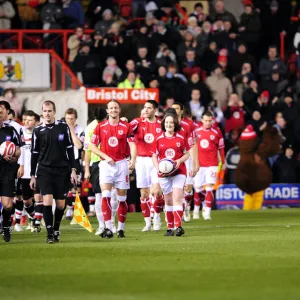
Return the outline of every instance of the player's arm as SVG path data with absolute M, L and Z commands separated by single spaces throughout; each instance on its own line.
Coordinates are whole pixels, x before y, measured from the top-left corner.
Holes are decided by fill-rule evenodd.
M 222 136 L 221 137 L 219 140 L 218 149 L 219 160 L 221 161 L 222 165 L 222 170 L 225 170 L 226 169 L 225 158 L 225 151 L 224 140 Z
M 89 125 L 86 129 L 84 137 L 84 168 L 85 172 L 84 177 L 85 179 L 89 179 L 90 177 L 90 169 L 91 155 L 90 138 Z
M 31 178 L 30 182 L 30 186 L 33 191 L 36 187 L 36 178 L 35 180 L 36 169 L 40 152 L 40 148 L 39 133 L 38 129 L 34 129 L 33 133 L 32 134 L 32 138 L 31 157 L 31 169 L 30 174 Z
M 185 152 L 183 156 L 179 159 L 175 160 L 176 165 L 176 169 L 179 168 L 180 164 L 184 163 L 190 156 L 190 152 L 188 151 L 186 152 Z
M 129 164 L 129 170 L 133 171 L 132 170 L 134 169 L 136 160 L 137 152 L 137 150 L 136 143 L 132 141 L 130 143 L 129 141 L 130 152 L 131 158 Z
M 156 153 L 153 153 L 152 155 L 152 159 L 154 167 L 156 168 L 157 172 L 159 172 L 159 168 L 158 157 Z
M 20 137 L 16 130 L 13 127 L 13 134 L 12 141 L 15 145 L 16 149 L 14 154 L 12 156 L 8 156 L 4 158 L 4 159 L 10 163 L 14 163 L 17 162 L 21 154 L 20 145 L 21 147 L 21 142 Z

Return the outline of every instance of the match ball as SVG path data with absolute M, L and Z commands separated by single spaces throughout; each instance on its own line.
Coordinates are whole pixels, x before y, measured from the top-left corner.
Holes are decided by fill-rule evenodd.
M 10 157 L 14 155 L 16 150 L 16 147 L 14 143 L 10 141 L 4 141 L 0 146 L 0 154 L 3 158 Z
M 164 158 L 166 159 L 162 159 L 159 163 L 159 172 L 163 174 L 170 174 L 175 171 L 176 166 L 174 161 L 170 159 Z

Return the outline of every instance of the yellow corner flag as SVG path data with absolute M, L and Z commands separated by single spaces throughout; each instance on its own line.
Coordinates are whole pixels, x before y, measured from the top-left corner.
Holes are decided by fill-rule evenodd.
M 76 195 L 74 207 L 74 211 L 73 218 L 70 224 L 72 225 L 74 224 L 78 224 L 80 225 L 90 232 L 93 232 L 93 229 L 87 216 L 83 207 L 77 191 L 76 190 Z

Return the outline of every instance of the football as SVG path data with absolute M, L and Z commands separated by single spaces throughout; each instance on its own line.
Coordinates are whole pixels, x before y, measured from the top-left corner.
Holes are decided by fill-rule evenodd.
M 0 154 L 3 158 L 11 156 L 13 156 L 16 150 L 16 147 L 14 143 L 9 141 L 7 141 L 3 142 L 0 146 Z
M 170 159 L 164 158 L 166 159 L 162 159 L 159 163 L 159 172 L 165 174 L 170 174 L 174 171 L 176 166 L 174 161 Z

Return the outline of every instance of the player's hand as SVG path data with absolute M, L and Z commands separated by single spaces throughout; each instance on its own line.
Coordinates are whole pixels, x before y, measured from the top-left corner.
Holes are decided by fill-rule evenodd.
M 24 173 L 24 166 L 21 165 L 18 170 L 17 173 L 17 177 L 19 178 L 23 177 Z
M 73 185 L 77 185 L 77 181 L 78 183 L 77 179 L 77 175 L 75 170 L 73 169 L 71 173 L 71 177 L 70 180 L 71 178 L 71 182 Z
M 36 178 L 33 176 L 32 175 L 30 182 L 30 188 L 33 190 L 37 189 L 36 188 Z
M 15 156 L 8 156 L 3 158 L 5 159 L 5 160 L 10 163 L 14 163 L 17 162 L 18 158 Z
M 84 179 L 89 179 L 91 174 L 90 175 L 90 171 L 88 170 L 86 171 L 85 171 L 84 175 Z
M 179 167 L 181 163 L 180 159 L 174 161 L 175 163 L 175 169 L 176 171 Z
M 226 169 L 226 164 L 225 163 L 221 165 L 223 166 L 221 167 L 222 171 L 225 171 Z
M 120 120 L 124 122 L 128 122 L 128 119 L 125 117 L 121 117 Z
M 135 161 L 131 160 L 130 159 L 128 167 L 130 172 L 132 172 L 134 170 L 135 166 Z
M 192 167 L 191 171 L 190 169 L 190 175 L 189 173 L 190 177 L 195 177 L 199 170 L 199 166 L 197 167 Z
M 114 160 L 110 157 L 108 157 L 104 160 L 110 165 L 113 166 L 115 164 Z

